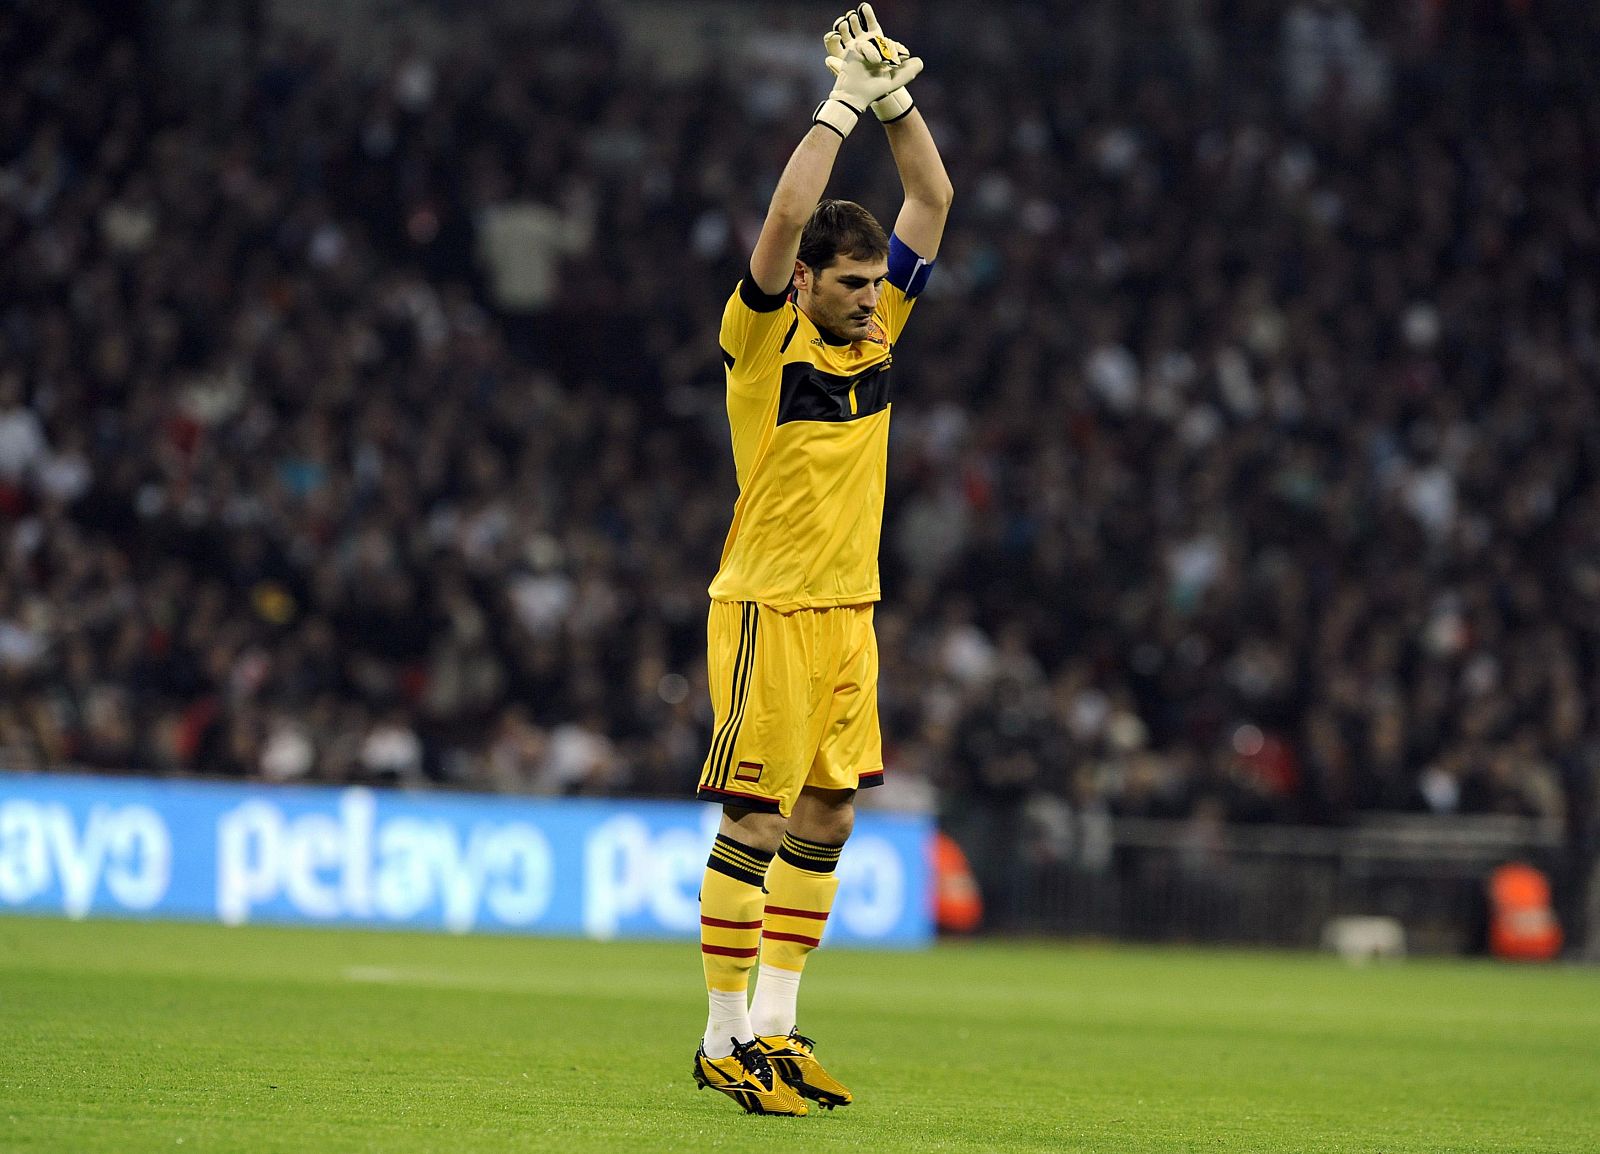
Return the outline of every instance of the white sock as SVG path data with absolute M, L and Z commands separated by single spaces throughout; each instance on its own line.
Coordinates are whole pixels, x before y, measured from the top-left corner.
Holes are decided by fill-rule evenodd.
M 763 965 L 759 971 L 755 996 L 750 1011 L 750 1022 L 755 1034 L 762 1036 L 786 1035 L 795 1028 L 797 1020 L 797 1001 L 802 972 Z
M 707 1057 L 714 1058 L 726 1057 L 732 1054 L 732 1039 L 736 1038 L 741 1042 L 752 1041 L 754 1036 L 751 1026 L 746 991 L 726 991 L 710 990 L 709 995 L 709 1016 L 703 1040 L 703 1048 Z

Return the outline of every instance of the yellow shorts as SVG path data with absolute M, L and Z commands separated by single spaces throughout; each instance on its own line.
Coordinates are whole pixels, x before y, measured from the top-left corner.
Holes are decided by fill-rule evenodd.
M 877 698 L 878 660 L 872 604 L 799 610 L 785 614 L 756 602 L 712 602 L 708 620 L 708 678 L 715 714 L 712 745 L 698 784 L 699 799 L 762 812 L 789 814 L 803 786 L 853 790 L 882 784 L 883 762 Z

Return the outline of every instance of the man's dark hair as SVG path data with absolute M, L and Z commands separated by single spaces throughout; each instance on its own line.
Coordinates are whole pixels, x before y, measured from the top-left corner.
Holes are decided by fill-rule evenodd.
M 798 255 L 798 259 L 814 271 L 825 269 L 841 256 L 858 261 L 869 261 L 886 256 L 888 252 L 888 239 L 882 227 L 869 211 L 855 202 L 839 199 L 825 199 L 820 202 L 803 228 Z

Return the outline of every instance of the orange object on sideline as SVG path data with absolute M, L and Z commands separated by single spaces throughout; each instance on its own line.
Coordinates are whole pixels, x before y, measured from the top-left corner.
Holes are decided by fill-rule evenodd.
M 1489 879 L 1489 948 L 1493 955 L 1505 959 L 1538 961 L 1549 960 L 1559 952 L 1564 937 L 1552 908 L 1550 883 L 1543 872 L 1525 863 L 1513 862 L 1501 866 L 1494 870 Z
M 942 932 L 965 933 L 975 930 L 982 921 L 983 907 L 981 893 L 967 858 L 957 843 L 943 832 L 935 832 L 933 843 L 935 925 Z

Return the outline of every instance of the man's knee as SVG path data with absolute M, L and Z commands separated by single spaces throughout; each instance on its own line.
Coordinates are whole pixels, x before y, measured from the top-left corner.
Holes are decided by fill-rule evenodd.
M 753 849 L 769 853 L 775 852 L 780 845 L 787 821 L 781 814 L 755 811 L 724 805 L 719 833 Z
M 855 790 L 843 789 L 820 789 L 807 787 L 802 792 L 793 809 L 788 826 L 796 837 L 828 845 L 843 845 L 853 831 Z

